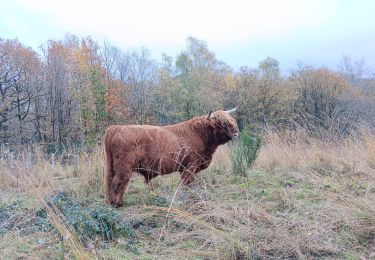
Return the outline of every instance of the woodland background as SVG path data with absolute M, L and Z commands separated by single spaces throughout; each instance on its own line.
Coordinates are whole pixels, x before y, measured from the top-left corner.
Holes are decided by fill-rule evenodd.
M 8 145 L 38 143 L 49 145 L 52 150 L 56 147 L 80 146 L 93 145 L 100 141 L 106 127 L 112 124 L 151 124 L 162 125 L 174 123 L 207 113 L 209 110 L 228 109 L 242 103 L 236 118 L 241 128 L 246 125 L 257 131 L 272 129 L 279 131 L 303 129 L 308 135 L 324 139 L 335 140 L 356 132 L 359 127 L 365 126 L 371 128 L 375 127 L 375 74 L 367 68 L 364 60 L 354 61 L 349 57 L 344 56 L 336 69 L 321 67 L 316 68 L 302 63 L 296 63 L 295 69 L 287 74 L 281 72 L 279 61 L 267 56 L 256 68 L 242 67 L 236 70 L 217 58 L 205 42 L 191 37 L 186 40 L 186 46 L 175 58 L 164 54 L 160 60 L 154 60 L 147 48 L 123 50 L 107 42 L 99 43 L 89 36 L 81 38 L 73 35 L 67 35 L 61 40 L 49 40 L 42 45 L 39 50 L 34 50 L 13 39 L 0 39 L 0 143 Z

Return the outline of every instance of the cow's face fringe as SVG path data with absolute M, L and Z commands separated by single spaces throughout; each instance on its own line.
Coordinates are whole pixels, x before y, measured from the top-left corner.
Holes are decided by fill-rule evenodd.
M 216 129 L 218 138 L 219 138 L 226 142 L 227 141 L 232 139 L 238 137 L 239 133 L 239 131 L 237 123 L 235 119 L 228 113 L 224 111 L 220 110 L 215 112 L 214 112 L 210 119 L 211 120 L 213 121 Z
M 215 150 L 218 145 L 222 145 L 235 138 L 239 136 L 239 131 L 238 126 L 235 119 L 228 113 L 222 110 L 218 110 L 207 116 L 196 117 L 188 121 L 178 124 L 169 127 L 173 128 L 176 132 L 176 129 L 193 129 L 193 131 L 186 131 L 187 135 L 193 134 L 197 137 L 189 140 L 193 142 L 191 145 L 195 146 L 194 142 L 203 139 L 206 144 L 206 150 Z

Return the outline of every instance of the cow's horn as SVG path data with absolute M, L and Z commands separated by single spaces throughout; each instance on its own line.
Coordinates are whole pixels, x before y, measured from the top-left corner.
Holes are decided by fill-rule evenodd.
M 238 107 L 238 106 L 232 109 L 224 111 L 226 112 L 229 113 L 232 113 L 236 111 Z
M 214 118 L 214 112 L 213 114 L 211 110 L 210 110 L 207 116 L 207 119 L 211 119 Z

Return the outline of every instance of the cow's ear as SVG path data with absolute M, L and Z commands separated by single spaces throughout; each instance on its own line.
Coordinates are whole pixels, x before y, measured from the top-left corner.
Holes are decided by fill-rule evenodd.
M 207 118 L 208 120 L 212 118 L 214 118 L 212 111 L 210 110 L 207 116 Z

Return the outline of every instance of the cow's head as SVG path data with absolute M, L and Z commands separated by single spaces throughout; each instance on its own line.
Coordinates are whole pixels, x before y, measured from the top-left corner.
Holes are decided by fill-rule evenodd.
M 238 137 L 239 133 L 239 131 L 238 126 L 236 120 L 229 114 L 236 111 L 237 107 L 235 108 L 227 111 L 219 110 L 212 113 L 210 112 L 207 117 L 207 119 L 213 122 L 217 132 L 219 138 L 224 142 L 225 142 L 234 138 Z

